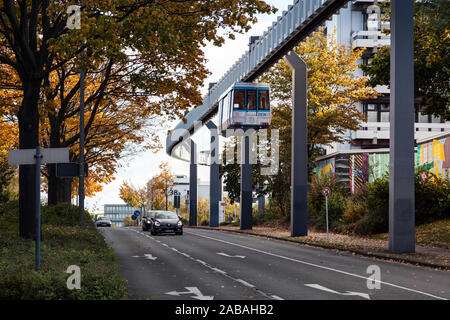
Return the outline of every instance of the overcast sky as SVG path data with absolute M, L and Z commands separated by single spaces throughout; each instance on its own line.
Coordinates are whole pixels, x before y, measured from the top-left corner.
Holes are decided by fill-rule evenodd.
M 155 154 L 151 151 L 143 153 L 137 154 L 132 158 L 123 159 L 119 162 L 121 166 L 115 175 L 115 180 L 104 187 L 102 192 L 97 193 L 95 197 L 90 198 L 86 198 L 86 209 L 103 211 L 103 204 L 118 204 L 123 203 L 119 196 L 120 185 L 125 181 L 131 182 L 135 187 L 142 187 L 154 175 L 158 173 L 158 166 L 163 161 L 168 161 L 173 173 L 189 175 L 189 163 L 174 159 L 170 157 L 166 154 L 165 147 L 166 131 L 162 129 L 160 138 L 164 148 Z M 209 83 L 218 81 L 226 72 L 245 52 L 248 48 L 249 37 L 263 34 L 282 11 L 287 9 L 293 2 L 293 0 L 264 0 L 268 3 L 280 9 L 276 14 L 268 15 L 258 15 L 258 21 L 247 34 L 238 34 L 234 40 L 228 39 L 222 47 L 216 47 L 212 45 L 207 45 L 204 49 L 205 55 L 208 61 L 207 66 L 211 74 L 205 82 L 201 94 L 205 94 Z M 208 149 L 209 133 L 206 129 L 202 129 L 195 134 L 194 139 L 198 144 L 199 151 Z M 209 167 L 198 166 L 198 177 L 203 181 L 209 181 Z M 170 126 L 173 127 L 177 122 Z

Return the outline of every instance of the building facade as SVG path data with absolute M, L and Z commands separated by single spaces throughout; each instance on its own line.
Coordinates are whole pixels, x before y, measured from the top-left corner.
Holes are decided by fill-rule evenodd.
M 372 182 L 376 179 L 380 178 L 389 173 L 389 149 L 383 148 L 378 149 L 342 150 L 320 157 L 316 161 L 317 166 L 315 169 L 316 176 L 320 177 L 324 175 L 331 174 L 335 176 L 337 181 L 348 187 L 352 193 L 356 192 L 368 182 Z M 450 132 L 444 132 L 424 139 L 418 140 L 414 158 L 415 168 L 427 171 L 431 173 L 438 178 L 450 180 Z
M 125 204 L 105 204 L 104 207 L 104 217 L 109 218 L 114 226 L 120 227 L 123 226 L 123 221 L 127 216 L 131 216 L 137 210 L 141 211 L 140 210 L 140 208 L 135 207 L 131 207 Z
M 361 59 L 360 64 L 368 64 L 376 53 L 377 49 L 390 44 L 390 36 L 383 34 L 382 30 L 389 29 L 389 23 L 381 22 L 379 12 L 373 1 L 349 1 L 347 7 L 342 9 L 325 24 L 327 34 L 332 34 L 336 30 L 337 43 L 355 48 L 366 48 Z M 347 131 L 344 135 L 349 142 L 340 144 L 335 143 L 330 146 L 323 146 L 327 154 L 343 151 L 365 149 L 389 148 L 389 139 L 390 91 L 387 86 L 377 86 L 375 90 L 382 95 L 375 99 L 367 100 L 358 104 L 358 108 L 367 118 L 367 122 L 361 123 L 361 128 L 356 131 Z M 419 140 L 428 138 L 443 132 L 450 131 L 450 121 L 444 122 L 439 118 L 422 114 L 417 106 L 415 112 L 415 139 Z M 355 72 L 357 76 L 364 76 L 363 71 L 359 68 Z
M 174 175 L 174 185 L 171 189 L 180 193 L 180 198 L 185 200 L 189 198 L 189 179 L 187 175 Z M 197 199 L 209 199 L 209 183 L 202 181 L 198 178 L 197 187 Z M 171 195 L 168 200 L 173 203 L 173 195 Z

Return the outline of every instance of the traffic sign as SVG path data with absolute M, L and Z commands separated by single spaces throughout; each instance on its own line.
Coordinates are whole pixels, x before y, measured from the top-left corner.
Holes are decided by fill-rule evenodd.
M 79 171 L 79 167 L 81 166 L 77 163 L 57 163 L 56 166 L 56 176 L 59 177 L 76 177 L 80 176 Z M 87 177 L 88 175 L 88 164 L 84 162 L 84 176 Z
M 138 217 L 140 215 L 140 211 L 139 210 L 135 210 L 137 211 L 134 211 L 134 216 Z
M 18 149 L 14 150 L 8 150 L 8 165 L 31 165 L 36 163 L 35 154 L 36 156 L 36 149 Z M 66 148 L 50 148 L 48 149 L 41 149 L 41 164 L 52 163 L 69 163 L 69 150 Z
M 330 188 L 326 187 L 324 188 L 323 188 L 322 192 L 323 196 L 327 197 L 331 195 L 331 191 Z
M 174 197 L 174 208 L 178 209 L 179 207 L 180 209 L 180 196 L 179 194 L 175 194 Z

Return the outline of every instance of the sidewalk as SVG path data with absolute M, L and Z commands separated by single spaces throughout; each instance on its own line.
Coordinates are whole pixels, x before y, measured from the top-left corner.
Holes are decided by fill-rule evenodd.
M 450 270 L 450 250 L 443 248 L 427 247 L 416 245 L 416 253 L 410 254 L 398 254 L 390 253 L 388 249 L 388 241 L 355 236 L 329 233 L 330 242 L 327 242 L 326 233 L 322 233 L 309 231 L 308 236 L 302 237 L 291 237 L 289 229 L 268 227 L 256 226 L 251 230 L 240 230 L 239 227 L 229 226 L 222 226 L 213 229 L 230 232 L 244 233 L 259 236 L 269 237 L 273 239 L 294 242 L 302 244 L 350 252 L 356 254 L 401 262 Z M 197 227 L 202 228 L 211 229 L 208 227 Z

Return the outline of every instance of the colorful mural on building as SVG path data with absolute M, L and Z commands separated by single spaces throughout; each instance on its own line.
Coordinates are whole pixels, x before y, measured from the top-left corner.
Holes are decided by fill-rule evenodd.
M 373 150 L 361 150 L 361 152 L 350 151 L 346 152 L 338 152 L 327 157 L 323 157 L 319 158 L 315 172 L 318 177 L 328 174 L 334 174 L 339 182 L 346 182 L 352 192 L 356 192 L 368 182 L 372 182 L 381 177 L 389 172 L 389 149 L 375 149 Z M 450 133 L 446 132 L 435 138 L 418 144 L 415 153 L 415 167 L 427 170 L 442 179 L 450 180 Z

